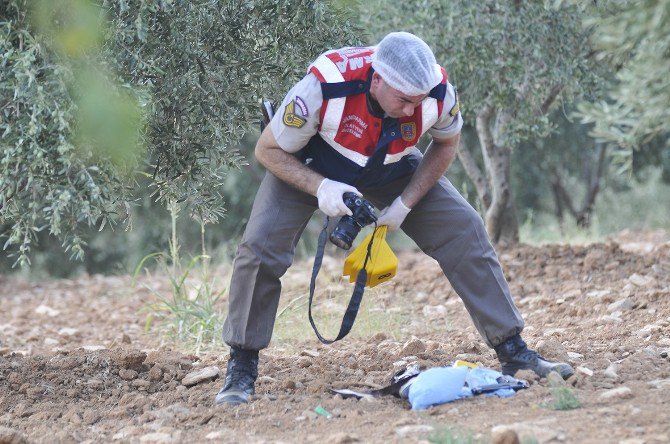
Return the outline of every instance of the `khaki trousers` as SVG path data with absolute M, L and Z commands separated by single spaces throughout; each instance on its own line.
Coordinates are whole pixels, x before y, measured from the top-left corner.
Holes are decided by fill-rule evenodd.
M 401 227 L 422 251 L 437 261 L 454 289 L 463 301 L 477 329 L 489 346 L 494 346 L 523 330 L 524 322 L 513 301 L 499 261 L 486 233 L 481 217 L 444 176 L 410 212 Z M 315 197 L 297 190 L 268 172 L 260 185 L 246 229 L 235 257 L 229 295 L 229 312 L 224 324 L 223 339 L 228 345 L 257 350 L 267 347 L 271 339 L 281 291 L 280 279 L 292 263 L 296 245 L 311 216 L 318 207 Z M 359 189 L 379 209 L 389 205 L 402 191 L 409 181 L 409 177 L 391 183 L 379 189 Z

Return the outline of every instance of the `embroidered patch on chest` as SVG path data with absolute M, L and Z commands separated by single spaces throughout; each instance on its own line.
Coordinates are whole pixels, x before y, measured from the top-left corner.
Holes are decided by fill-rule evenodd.
M 342 119 L 341 132 L 344 133 L 348 133 L 359 139 L 362 138 L 364 131 L 368 128 L 368 124 L 362 119 L 358 116 L 354 114 L 350 114 Z
M 408 142 L 413 140 L 416 136 L 416 123 L 414 122 L 407 122 L 401 124 L 401 132 L 402 138 L 403 140 Z

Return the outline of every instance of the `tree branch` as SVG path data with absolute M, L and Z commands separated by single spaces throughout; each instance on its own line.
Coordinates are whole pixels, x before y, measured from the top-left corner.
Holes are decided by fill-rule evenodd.
M 484 157 L 491 157 L 494 149 L 494 140 L 490 128 L 490 124 L 494 111 L 494 106 L 488 103 L 481 112 L 477 114 L 476 121 L 476 128 L 478 137 Z
M 553 86 L 548 95 L 543 102 L 540 108 L 540 115 L 546 114 L 551 106 L 565 86 L 561 84 L 558 84 Z
M 481 201 L 485 209 L 490 206 L 491 200 L 490 188 L 485 176 L 477 164 L 471 152 L 461 138 L 461 141 L 458 152 L 458 157 L 466 173 L 474 185 L 478 195 L 479 200 Z
M 589 177 L 587 183 L 587 188 L 583 203 L 580 209 L 577 213 L 576 218 L 579 225 L 585 227 L 589 225 L 591 216 L 597 195 L 599 191 L 600 187 L 601 178 L 604 170 L 607 148 L 604 143 L 597 143 L 597 162 L 595 167 L 595 171 L 590 171 Z

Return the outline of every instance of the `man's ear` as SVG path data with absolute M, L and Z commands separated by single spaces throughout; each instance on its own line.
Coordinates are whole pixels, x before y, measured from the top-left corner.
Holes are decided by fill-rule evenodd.
M 376 72 L 374 72 L 372 76 L 371 83 L 378 87 L 382 82 L 383 81 L 380 75 Z
M 383 81 L 382 77 L 377 73 L 375 71 L 372 76 L 370 89 L 376 93 L 382 85 Z

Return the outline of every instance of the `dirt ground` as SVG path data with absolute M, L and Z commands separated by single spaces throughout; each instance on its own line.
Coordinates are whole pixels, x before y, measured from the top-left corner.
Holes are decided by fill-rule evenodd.
M 497 360 L 474 329 L 466 311 L 433 260 L 412 251 L 400 254 L 400 274 L 392 281 L 366 293 L 366 311 L 395 317 L 394 326 L 356 324 L 353 335 L 330 347 L 319 344 L 309 326 L 304 305 L 299 318 L 304 326 L 300 337 L 277 339 L 262 353 L 256 399 L 248 405 L 232 408 L 212 405 L 227 362 L 227 349 L 194 355 L 145 330 L 147 290 L 130 286 L 130 277 L 87 276 L 75 279 L 32 283 L 0 276 L 0 443 L 41 442 L 351 442 L 504 441 L 504 429 L 514 430 L 523 442 L 669 443 L 670 437 L 670 235 L 663 232 L 625 232 L 602 244 L 522 246 L 498 252 L 516 301 L 526 320 L 525 340 L 547 357 L 569 361 L 578 371 L 567 383 L 582 405 L 574 410 L 555 410 L 548 407 L 554 398 L 550 384 L 524 372 L 533 385 L 510 398 L 477 396 L 421 411 L 410 411 L 407 401 L 391 397 L 372 401 L 345 400 L 328 394 L 329 387 L 361 389 L 386 385 L 394 371 L 415 360 L 427 367 L 448 366 L 459 358 L 497 369 Z M 307 292 L 306 274 L 311 263 L 296 264 L 284 279 L 283 307 Z M 187 374 L 213 365 L 222 370 L 219 377 L 188 386 Z M 320 405 L 333 415 L 330 419 L 313 412 Z M 276 328 L 287 328 L 280 319 Z M 356 329 L 367 325 L 364 335 Z M 324 273 L 337 273 L 326 266 Z

